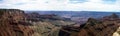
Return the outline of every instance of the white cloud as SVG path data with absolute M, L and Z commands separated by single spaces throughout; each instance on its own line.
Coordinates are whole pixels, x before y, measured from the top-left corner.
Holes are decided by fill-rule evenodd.
M 83 3 L 79 3 L 73 4 L 75 3 L 70 3 L 70 1 L 68 0 L 4 0 L 4 2 L 0 4 L 0 8 L 13 8 L 25 10 L 58 10 L 71 11 L 120 11 L 120 4 L 119 6 L 120 1 L 119 0 L 114 4 L 106 4 L 102 3 L 102 0 L 90 0 L 87 2 Z M 21 3 L 23 4 L 18 4 Z M 17 4 L 19 5 L 16 5 Z
M 89 0 L 89 2 L 100 3 L 103 1 L 101 0 Z

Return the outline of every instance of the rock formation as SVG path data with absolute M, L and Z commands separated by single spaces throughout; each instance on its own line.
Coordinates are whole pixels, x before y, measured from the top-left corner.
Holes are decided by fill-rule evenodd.
M 118 17 L 115 13 L 110 16 L 104 17 L 100 20 L 97 20 L 93 18 L 89 18 L 87 22 L 83 24 L 82 24 L 78 27 L 74 26 L 76 23 L 72 21 L 69 20 L 70 21 L 66 21 L 62 18 L 58 17 L 59 16 L 52 14 L 53 15 L 48 14 L 50 15 L 41 15 L 37 13 L 33 13 L 29 14 L 31 13 L 28 14 L 24 13 L 24 11 L 17 9 L 0 9 L 0 36 L 112 36 L 115 31 L 117 32 L 118 32 L 120 31 L 116 31 L 118 29 L 120 21 L 119 16 Z M 69 19 L 65 19 L 67 20 Z
M 0 36 L 31 36 L 34 31 L 28 27 L 29 25 L 29 23 L 26 23 L 25 21 L 25 17 L 24 13 L 25 15 L 24 11 L 17 9 L 0 9 Z
M 103 17 L 102 19 L 103 21 L 110 20 L 118 20 L 119 18 L 119 16 L 117 14 L 113 13 L 112 15 Z
M 79 36 L 112 36 L 115 31 L 116 31 L 119 26 L 117 25 L 119 24 L 115 22 L 118 20 L 114 21 L 108 21 L 110 20 L 106 21 L 103 21 L 97 20 L 90 18 L 88 21 L 80 31 L 78 35 Z
M 89 18 L 87 22 L 81 25 L 79 26 L 81 27 L 76 28 L 67 26 L 63 27 L 62 28 L 60 32 L 59 31 L 59 36 L 112 36 L 114 32 L 118 29 L 120 21 L 118 20 L 120 20 L 118 16 L 119 15 L 113 14 L 111 16 L 107 17 L 107 21 L 105 17 L 105 20 L 103 17 L 101 20 L 92 18 Z M 117 19 L 117 20 L 116 21 L 116 19 Z
M 54 14 L 45 14 L 43 15 L 42 13 L 42 15 L 38 13 L 34 12 L 35 13 L 28 13 L 26 14 L 27 20 L 31 22 L 31 23 L 34 25 L 29 27 L 35 30 L 33 31 L 35 31 L 33 36 L 58 36 L 60 30 L 62 26 L 64 26 L 74 24 L 74 22 L 70 21 L 64 21 L 64 19 L 59 17 L 60 16 L 58 16 Z

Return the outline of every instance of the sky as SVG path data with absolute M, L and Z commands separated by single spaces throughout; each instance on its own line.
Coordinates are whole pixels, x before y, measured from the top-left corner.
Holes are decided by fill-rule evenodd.
M 53 11 L 107 11 L 120 12 L 120 0 L 0 0 L 0 8 L 2 9 L 6 8 L 4 9 L 15 9 L 28 10 L 33 10 L 36 11 L 34 10 L 48 11 L 52 10 Z

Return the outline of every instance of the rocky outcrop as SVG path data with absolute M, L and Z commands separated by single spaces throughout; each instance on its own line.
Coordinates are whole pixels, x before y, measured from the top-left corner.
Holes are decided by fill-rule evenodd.
M 117 14 L 113 13 L 112 15 L 103 17 L 102 19 L 103 21 L 110 20 L 108 21 L 114 20 L 118 20 L 119 18 L 119 16 Z
M 17 9 L 0 9 L 0 36 L 31 36 L 32 35 L 34 31 L 28 27 L 29 25 L 29 23 L 26 23 L 25 21 L 25 17 L 24 13 L 25 15 L 24 11 Z M 27 25 L 26 26 L 26 24 L 27 24 Z
M 81 25 L 79 26 L 81 27 L 76 28 L 72 26 L 72 27 L 67 26 L 63 27 L 62 28 L 59 33 L 59 36 L 113 36 L 113 32 L 115 36 L 116 33 L 115 33 L 119 26 L 120 22 L 119 20 L 120 20 L 118 16 L 115 14 L 113 14 L 107 18 L 107 20 L 102 18 L 101 20 L 92 18 L 89 18 L 87 22 Z M 118 31 L 117 30 L 117 32 L 118 32 Z
M 113 36 L 120 36 L 120 27 L 119 27 L 116 32 L 113 33 Z
M 118 23 L 115 22 L 117 21 L 103 21 L 105 22 L 91 18 L 90 17 L 87 23 L 86 21 L 86 23 L 80 31 L 78 35 L 79 36 L 112 36 L 115 31 L 116 31 L 119 26 L 118 27 Z

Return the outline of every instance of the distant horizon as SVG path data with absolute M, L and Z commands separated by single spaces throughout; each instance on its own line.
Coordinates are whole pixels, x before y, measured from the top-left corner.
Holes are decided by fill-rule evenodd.
M 84 11 L 71 11 L 63 10 L 61 11 L 71 12 L 120 12 L 120 11 L 86 11 L 88 10 Z M 52 12 L 56 11 L 60 11 L 61 10 L 23 10 L 26 11 L 32 11 L 36 12 L 41 11 L 47 11 L 45 12 L 50 11 L 54 11 Z
M 34 12 L 43 11 L 54 11 L 52 12 L 57 11 L 61 11 L 72 12 L 120 12 L 120 11 L 95 11 L 85 10 L 81 11 L 83 10 L 80 11 L 78 9 L 77 11 L 71 10 L 22 10 L 25 11 L 36 11 Z M 1 9 L 8 9 L 6 8 L 0 8 Z M 18 9 L 21 10 L 23 9 Z M 12 7 L 12 9 L 13 9 L 13 8 Z

